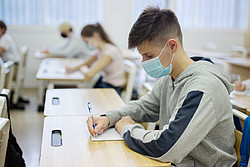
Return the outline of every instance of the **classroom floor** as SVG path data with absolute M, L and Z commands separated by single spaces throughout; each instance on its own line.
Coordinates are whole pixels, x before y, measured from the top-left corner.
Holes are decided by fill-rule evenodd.
M 25 110 L 12 110 L 11 113 L 11 122 L 13 133 L 17 139 L 17 141 L 21 148 L 23 152 L 23 157 L 25 161 L 27 167 L 39 167 L 39 163 L 41 144 L 42 137 L 43 123 L 44 119 L 43 112 L 37 112 L 37 89 L 25 89 L 23 97 L 31 102 L 27 105 L 25 105 Z

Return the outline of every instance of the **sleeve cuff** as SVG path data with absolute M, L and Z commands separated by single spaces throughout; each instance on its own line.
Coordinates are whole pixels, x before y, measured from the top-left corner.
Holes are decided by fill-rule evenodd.
M 110 127 L 114 126 L 116 122 L 118 122 L 121 118 L 121 117 L 118 113 L 117 111 L 110 111 L 106 113 L 105 116 L 107 116 L 109 118 L 110 124 L 109 122 L 109 127 Z
M 129 130 L 130 131 L 131 131 L 136 128 L 144 129 L 144 127 L 140 124 L 128 124 L 130 125 L 126 125 L 122 128 L 121 135 L 122 137 L 124 134 L 125 133 Z

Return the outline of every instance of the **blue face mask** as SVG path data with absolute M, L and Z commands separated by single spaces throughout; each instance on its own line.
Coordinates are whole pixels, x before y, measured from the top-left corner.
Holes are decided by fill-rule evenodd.
M 89 43 L 86 44 L 86 45 L 89 50 L 95 50 L 97 48 L 95 47 Z
M 158 57 L 153 58 L 149 60 L 142 62 L 142 66 L 148 75 L 154 78 L 159 78 L 170 74 L 172 69 L 172 63 L 174 55 L 174 53 L 171 60 L 170 65 L 165 68 L 163 68 L 159 58 L 160 57 L 162 53 L 165 49 L 167 45 L 167 42 L 164 47 Z

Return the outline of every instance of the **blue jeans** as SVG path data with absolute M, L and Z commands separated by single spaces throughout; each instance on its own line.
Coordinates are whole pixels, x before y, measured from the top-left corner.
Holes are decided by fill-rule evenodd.
M 102 81 L 102 77 L 100 77 L 97 82 L 94 86 L 94 88 L 111 88 L 115 89 L 117 93 L 121 96 L 121 93 L 123 89 L 122 87 L 116 87 L 108 83 L 106 83 Z

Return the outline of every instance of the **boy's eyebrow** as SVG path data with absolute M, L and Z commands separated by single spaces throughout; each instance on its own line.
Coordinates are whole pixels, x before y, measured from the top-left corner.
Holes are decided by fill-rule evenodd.
M 154 55 L 150 52 L 147 52 L 142 54 L 144 56 L 149 56 L 150 54 L 150 56 Z

